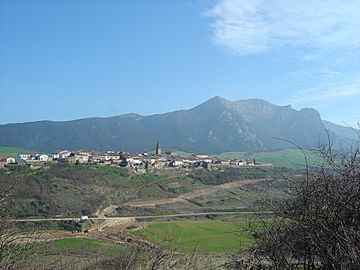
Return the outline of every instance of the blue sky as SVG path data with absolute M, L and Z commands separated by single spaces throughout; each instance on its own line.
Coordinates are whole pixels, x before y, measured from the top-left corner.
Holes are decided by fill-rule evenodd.
M 282 0 L 156 0 L 89 1 L 81 0 L 51 1 L 0 0 L 0 123 L 6 123 L 45 120 L 67 120 L 95 116 L 109 116 L 132 112 L 136 112 L 145 115 L 190 108 L 214 96 L 220 96 L 232 100 L 251 98 L 262 98 L 279 105 L 291 104 L 294 108 L 313 107 L 320 111 L 323 119 L 355 125 L 360 119 L 360 0 L 313 0 L 304 1 Z

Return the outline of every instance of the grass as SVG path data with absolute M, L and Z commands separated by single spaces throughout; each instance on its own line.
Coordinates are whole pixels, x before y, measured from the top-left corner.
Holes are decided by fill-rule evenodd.
M 117 245 L 107 241 L 90 239 L 86 238 L 64 238 L 66 239 L 57 240 L 53 241 L 48 244 L 48 247 L 52 249 L 61 251 L 63 250 L 77 252 L 88 251 L 99 254 L 107 256 L 117 256 L 127 251 L 128 247 L 120 245 Z
M 253 244 L 253 239 L 246 230 L 249 223 L 245 221 L 231 222 L 226 222 L 219 220 L 201 220 L 199 221 L 181 221 L 159 222 L 149 223 L 147 227 L 140 232 L 141 235 L 152 242 L 157 242 L 161 243 L 164 239 L 168 239 L 170 241 L 164 244 L 165 246 L 178 249 L 179 251 L 187 253 L 194 251 L 195 247 L 197 252 L 206 253 L 230 253 L 241 249 L 250 248 Z
M 279 151 L 271 152 L 262 152 L 252 155 L 252 158 L 255 158 L 257 162 L 271 163 L 275 166 L 285 167 L 290 168 L 305 168 L 305 161 L 304 154 L 298 149 L 287 149 Z M 305 150 L 305 153 L 308 160 L 310 166 L 314 165 L 320 161 L 320 158 L 316 152 L 309 150 Z
M 4 156 L 15 157 L 19 154 L 32 153 L 35 151 L 33 151 L 21 148 L 9 147 L 0 147 L 0 156 Z
M 16 166 L 10 175 L 5 173 L 0 175 L 0 180 L 5 186 L 13 184 L 15 177 L 18 184 L 14 185 L 12 201 L 13 213 L 16 217 L 49 217 L 58 215 L 74 217 L 78 217 L 83 213 L 90 215 L 98 209 L 112 204 L 119 205 L 118 214 L 127 216 L 172 213 L 186 212 L 190 210 L 197 210 L 200 206 L 190 203 L 183 203 L 180 209 L 173 205 L 157 207 L 140 208 L 121 205 L 126 201 L 131 200 L 146 200 L 168 198 L 200 188 L 204 188 L 208 185 L 217 185 L 226 183 L 236 179 L 251 179 L 271 177 L 279 175 L 277 169 L 273 168 L 266 169 L 260 168 L 226 168 L 222 171 L 195 170 L 186 175 L 180 170 L 166 170 L 162 172 L 151 172 L 142 175 L 138 175 L 128 169 L 108 166 L 74 165 L 70 166 L 54 164 L 45 169 L 33 170 L 24 166 Z M 250 195 L 256 198 L 257 189 L 244 197 L 240 198 L 242 203 L 234 200 L 230 201 L 226 200 L 215 205 L 208 200 L 200 207 L 205 209 L 209 207 L 224 208 L 228 206 L 232 208 L 238 205 L 243 206 Z M 223 197 L 221 193 L 211 196 L 213 202 L 219 202 Z M 253 203 L 253 199 L 246 202 Z M 230 198 L 234 196 L 230 194 Z
M 181 151 L 179 150 L 180 151 L 175 151 L 175 153 L 179 156 L 184 157 L 188 157 L 194 154 L 190 152 Z
M 107 166 L 93 166 L 93 168 L 99 170 L 97 171 L 101 171 L 106 175 L 116 176 L 118 175 L 122 177 L 128 177 L 128 170 L 125 168 L 118 167 L 114 166 L 109 166 L 105 165 Z M 75 170 L 76 169 L 76 165 L 74 165 Z
M 270 163 L 278 167 L 284 167 L 293 169 L 304 168 L 305 162 L 304 156 L 302 152 L 298 149 L 287 149 L 283 150 L 270 152 L 263 152 L 253 153 L 249 154 L 247 158 L 252 161 L 255 158 L 257 162 Z M 225 152 L 220 154 L 214 155 L 221 159 L 244 159 L 247 152 Z M 315 164 L 319 162 L 320 160 L 319 156 L 313 151 L 309 150 L 305 150 L 310 166 Z
M 224 153 L 213 155 L 220 159 L 244 159 L 246 152 L 224 152 Z
M 133 178 L 140 179 L 143 183 L 147 183 L 145 184 L 156 182 L 164 179 L 164 176 L 154 174 L 150 172 L 148 173 L 143 175 L 137 176 L 136 176 Z

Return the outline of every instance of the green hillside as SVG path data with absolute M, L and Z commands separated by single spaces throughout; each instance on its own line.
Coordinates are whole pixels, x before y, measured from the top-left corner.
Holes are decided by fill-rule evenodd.
M 86 238 L 63 238 L 65 239 L 57 240 L 53 241 L 44 246 L 50 248 L 53 250 L 63 250 L 70 251 L 74 253 L 78 252 L 85 251 L 92 253 L 110 256 L 116 256 L 124 253 L 130 249 L 124 245 L 120 245 L 114 244 L 110 242 L 102 240 L 98 240 Z
M 255 157 L 256 162 L 266 163 L 270 163 L 278 167 L 283 167 L 295 169 L 298 168 L 303 168 L 305 164 L 305 159 L 304 154 L 301 150 L 297 149 L 287 149 L 283 150 L 270 152 L 260 152 L 256 153 L 244 152 L 225 152 L 220 154 L 214 155 L 221 159 L 242 159 L 246 158 L 252 161 Z M 308 160 L 310 166 L 320 162 L 321 160 L 318 153 L 314 150 L 304 150 L 305 153 Z
M 246 152 L 224 152 L 224 153 L 213 155 L 216 157 L 220 159 L 241 159 L 245 158 L 245 156 Z
M 261 168 L 227 168 L 214 172 L 206 170 L 196 170 L 186 173 L 180 170 L 169 170 L 150 172 L 140 175 L 130 169 L 109 166 L 71 165 L 53 164 L 38 170 L 33 170 L 25 166 L 21 166 L 9 168 L 9 172 L 5 174 L 0 174 L 0 182 L 5 186 L 9 186 L 16 181 L 17 185 L 13 186 L 11 202 L 13 215 L 17 217 L 49 217 L 58 215 L 69 216 L 79 216 L 83 213 L 92 214 L 102 206 L 114 205 L 122 205 L 115 210 L 118 215 L 126 216 L 160 214 L 168 214 L 179 213 L 180 205 L 175 206 L 171 204 L 153 208 L 144 208 L 134 207 L 124 204 L 132 200 L 140 200 L 165 199 L 179 196 L 180 194 L 228 183 L 234 180 L 267 178 L 279 174 L 278 168 L 269 168 L 265 170 Z M 220 204 L 215 205 L 205 202 L 206 198 L 202 195 L 200 203 L 183 204 L 184 212 L 196 209 L 200 211 L 210 211 L 209 207 L 226 208 L 227 203 L 231 209 L 235 207 L 244 207 L 243 202 L 237 201 L 226 201 L 221 194 L 213 193 L 210 201 L 217 201 L 221 200 Z M 247 197 L 242 198 L 248 203 L 246 207 L 250 207 L 257 202 L 252 199 L 263 187 L 259 187 L 252 190 L 245 189 Z M 237 191 L 233 188 L 232 192 L 245 193 L 241 190 Z M 283 186 L 278 188 L 283 190 Z
M 267 163 L 271 163 L 275 166 L 285 167 L 290 168 L 303 168 L 305 165 L 305 158 L 304 154 L 301 150 L 297 149 L 287 149 L 279 151 L 271 152 L 262 152 L 251 155 L 251 158 L 255 158 L 257 162 Z M 307 159 L 310 166 L 317 164 L 321 161 L 319 154 L 315 151 L 309 150 L 305 150 L 305 154 Z
M 35 152 L 27 149 L 11 147 L 4 147 L 0 146 L 0 156 L 4 156 L 15 157 L 19 154 L 24 153 L 33 153 Z

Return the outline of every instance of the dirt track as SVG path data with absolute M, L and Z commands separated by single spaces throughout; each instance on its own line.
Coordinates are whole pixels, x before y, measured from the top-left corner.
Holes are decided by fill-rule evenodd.
M 250 184 L 255 183 L 272 180 L 272 179 L 268 178 L 263 179 L 249 179 L 237 180 L 227 183 L 219 185 L 216 185 L 200 189 L 187 193 L 182 194 L 177 197 L 173 198 L 160 199 L 150 200 L 144 200 L 132 201 L 124 204 L 128 206 L 139 207 L 144 207 L 160 205 L 169 204 L 173 203 L 186 202 L 192 199 L 197 197 L 206 195 L 223 190 L 235 188 L 243 186 Z

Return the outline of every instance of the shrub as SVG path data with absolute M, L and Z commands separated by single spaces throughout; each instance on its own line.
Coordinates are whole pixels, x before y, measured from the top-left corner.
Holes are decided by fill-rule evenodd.
M 246 259 L 248 263 L 244 264 L 244 259 L 233 259 L 231 266 L 237 269 L 256 269 L 252 267 L 261 267 L 257 269 L 294 269 L 360 269 L 360 170 L 359 147 L 351 147 L 349 151 L 336 152 L 330 147 L 324 147 L 320 149 L 324 162 L 310 172 L 309 168 L 303 180 L 292 181 L 294 194 L 291 198 L 281 202 L 274 209 L 275 216 L 271 223 L 267 223 L 266 228 L 263 232 L 256 234 L 256 245 L 251 251 L 251 256 Z

